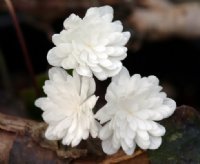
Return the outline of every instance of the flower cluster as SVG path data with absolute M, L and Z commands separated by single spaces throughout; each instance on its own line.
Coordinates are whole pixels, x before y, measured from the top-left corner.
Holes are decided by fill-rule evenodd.
M 102 147 L 104 152 L 108 154 L 115 154 L 121 147 L 128 155 L 133 154 L 137 145 L 142 149 L 156 149 L 161 145 L 162 137 L 165 133 L 165 128 L 156 122 L 168 117 L 172 115 L 176 107 L 176 103 L 172 99 L 168 98 L 159 85 L 159 80 L 154 76 L 142 77 L 138 74 L 130 76 L 128 70 L 123 66 L 121 62 L 127 55 L 127 49 L 125 45 L 128 41 L 130 37 L 130 32 L 122 32 L 123 28 L 121 21 L 112 22 L 113 16 L 113 9 L 109 6 L 98 7 L 93 7 L 88 9 L 83 19 L 74 14 L 70 15 L 64 22 L 64 30 L 57 34 L 53 35 L 53 42 L 55 45 L 48 53 L 47 58 L 48 62 L 54 67 L 49 70 L 49 80 L 46 81 L 43 89 L 47 96 L 36 100 L 35 105 L 43 110 L 43 119 L 49 125 L 45 134 L 46 138 L 50 140 L 61 140 L 64 145 L 76 146 L 80 143 L 82 139 L 87 139 L 90 133 L 92 137 L 99 137 L 102 141 Z M 100 80 L 104 80 L 112 76 L 112 81 L 108 87 L 105 97 L 107 103 L 93 115 L 93 109 L 98 99 L 95 95 L 96 86 L 93 76 Z M 68 69 L 73 69 L 72 75 L 66 73 Z

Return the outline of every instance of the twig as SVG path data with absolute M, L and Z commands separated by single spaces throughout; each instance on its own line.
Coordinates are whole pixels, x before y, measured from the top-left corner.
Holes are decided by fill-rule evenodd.
M 36 95 L 39 96 L 39 90 L 36 80 L 33 68 L 30 57 L 29 56 L 29 55 L 25 41 L 23 34 L 19 25 L 18 19 L 17 19 L 14 8 L 12 4 L 11 0 L 5 0 L 5 2 L 8 8 L 10 14 L 13 20 L 14 25 L 19 41 L 22 51 L 23 56 L 28 70 L 29 71 L 30 77 L 32 81 L 33 86 L 35 90 Z

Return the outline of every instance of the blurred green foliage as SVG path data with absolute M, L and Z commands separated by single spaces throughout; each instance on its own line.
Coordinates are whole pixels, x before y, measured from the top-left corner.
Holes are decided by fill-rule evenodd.
M 28 87 L 30 88 L 25 88 L 22 90 L 21 90 L 19 94 L 22 99 L 23 100 L 25 104 L 29 114 L 31 118 L 38 120 L 41 120 L 41 115 L 42 111 L 39 108 L 35 107 L 34 103 L 37 98 L 38 98 L 35 91 L 33 87 Z M 47 74 L 45 72 L 44 74 L 40 74 L 36 76 L 36 80 L 40 90 L 40 97 L 45 96 L 44 91 L 43 93 L 43 88 L 42 88 L 44 84 L 45 80 L 49 79 L 48 78 Z

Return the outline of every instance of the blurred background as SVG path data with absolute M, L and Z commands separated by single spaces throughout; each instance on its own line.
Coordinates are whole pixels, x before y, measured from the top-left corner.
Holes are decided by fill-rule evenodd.
M 167 92 L 168 96 L 176 100 L 178 106 L 183 104 L 192 106 L 199 110 L 200 106 L 200 98 L 199 94 L 200 90 L 200 27 L 200 1 L 184 0 L 84 0 L 0 0 L 0 112 L 13 115 L 34 119 L 40 119 L 41 111 L 34 106 L 34 101 L 37 97 L 42 95 L 42 86 L 47 76 L 47 71 L 49 67 L 46 58 L 48 50 L 53 47 L 51 40 L 52 34 L 60 32 L 63 28 L 63 21 L 72 13 L 78 14 L 82 18 L 87 9 L 92 6 L 110 5 L 114 8 L 115 14 L 115 20 L 121 20 L 124 25 L 124 31 L 131 31 L 132 37 L 128 44 L 128 56 L 123 62 L 130 72 L 130 74 L 139 73 L 143 76 L 155 75 L 160 79 L 160 83 L 165 91 Z M 104 96 L 106 86 L 109 81 L 98 83 L 97 94 Z

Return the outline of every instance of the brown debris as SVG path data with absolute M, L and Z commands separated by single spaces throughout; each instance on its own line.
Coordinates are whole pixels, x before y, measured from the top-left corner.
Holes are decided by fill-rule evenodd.
M 178 37 L 190 39 L 200 37 L 200 19 L 197 18 L 200 16 L 200 2 L 193 2 L 196 0 L 181 0 L 182 3 L 173 3 L 169 0 L 135 0 L 131 1 L 117 0 L 88 0 L 84 1 L 72 0 L 42 0 L 44 1 L 36 0 L 14 0 L 13 4 L 17 12 L 22 13 L 27 23 L 34 27 L 44 31 L 50 39 L 54 32 L 52 27 L 52 23 L 59 19 L 64 19 L 72 13 L 77 14 L 82 17 L 85 13 L 88 8 L 94 6 L 111 5 L 116 8 L 115 12 L 115 16 L 124 23 L 133 34 L 133 40 L 134 42 L 129 45 L 129 49 L 139 48 L 142 40 L 157 40 L 164 39 L 172 37 Z M 4 1 L 0 6 L 0 11 L 8 11 L 6 6 Z M 175 1 L 181 1 L 179 0 L 172 0 Z
M 195 108 L 185 105 L 181 105 L 183 106 L 177 107 L 177 110 L 176 108 L 175 112 L 172 117 L 170 117 L 167 121 L 171 122 L 169 123 L 174 123 L 178 124 L 183 125 L 187 123 L 192 122 L 190 123 L 197 121 L 195 120 L 200 120 L 200 115 L 199 110 L 198 112 Z
M 17 117 L 0 114 L 0 163 L 6 163 L 10 162 L 15 161 L 16 164 L 24 162 L 25 163 L 31 161 L 29 160 L 34 160 L 34 163 L 47 163 L 48 161 L 52 161 L 52 163 L 65 163 L 70 161 L 73 159 L 81 157 L 86 155 L 87 150 L 83 149 L 67 149 L 65 150 L 59 149 L 57 141 L 49 141 L 44 138 L 44 132 L 47 126 L 45 123 L 36 122 L 31 120 L 28 120 Z
M 47 126 L 45 123 L 24 119 L 18 117 L 0 114 L 0 163 L 15 163 L 17 164 L 34 162 L 35 163 L 47 163 L 51 161 L 51 163 L 56 164 L 72 163 L 75 164 L 116 164 L 114 163 L 123 164 L 148 164 L 149 160 L 146 152 L 138 150 L 132 155 L 128 156 L 121 150 L 115 154 L 110 156 L 106 156 L 102 151 L 100 145 L 100 140 L 96 139 L 90 139 L 81 143 L 79 147 L 75 148 L 71 148 L 64 146 L 60 145 L 59 142 L 46 140 L 44 136 L 44 132 Z M 177 108 L 173 116 L 166 120 L 169 123 L 183 124 L 186 122 L 196 119 L 200 119 L 199 112 L 193 108 L 188 106 L 182 106 Z
M 0 130 L 0 162 L 3 161 L 8 161 L 9 159 L 9 154 L 13 144 L 14 136 L 8 135 L 10 134 L 2 134 Z
M 56 141 L 52 141 L 46 140 L 44 136 L 44 132 L 47 126 L 45 123 L 24 119 L 18 117 L 6 115 L 0 113 L 0 163 L 11 163 L 13 162 L 17 164 L 20 163 L 30 163 L 30 161 L 34 161 L 34 163 L 47 163 L 50 161 L 55 164 L 70 163 L 78 164 L 79 163 L 83 164 L 92 163 L 100 163 L 104 164 L 115 163 L 126 163 L 129 161 L 134 161 L 140 159 L 140 161 L 147 161 L 143 163 L 148 163 L 148 159 L 146 153 L 140 150 L 136 151 L 134 155 L 128 156 L 120 150 L 117 154 L 110 156 L 105 156 L 100 147 L 100 141 L 96 139 L 91 139 L 81 144 L 80 148 L 73 148 L 65 147 L 61 145 Z
M 195 38 L 200 37 L 200 19 L 197 18 L 200 16 L 200 3 L 196 2 L 190 2 L 186 3 L 174 4 L 166 0 L 137 0 L 137 4 L 134 9 L 132 15 L 129 20 L 130 23 L 133 29 L 135 29 L 140 39 L 156 40 L 168 38 L 174 36 L 185 38 Z
M 136 151 L 133 155 L 126 155 L 122 150 L 117 153 L 111 156 L 105 157 L 107 158 L 100 163 L 103 164 L 114 164 L 119 163 L 117 164 L 122 163 L 120 164 L 124 163 L 129 164 L 127 163 L 142 164 L 148 164 L 149 162 L 148 157 L 147 159 L 147 155 L 144 151 L 140 150 Z M 138 161 L 139 159 L 139 163 L 135 161 Z

